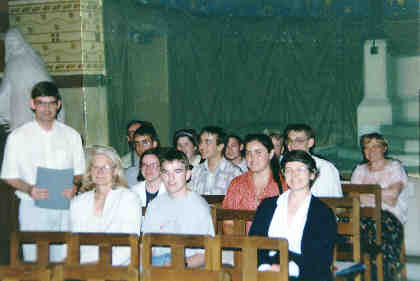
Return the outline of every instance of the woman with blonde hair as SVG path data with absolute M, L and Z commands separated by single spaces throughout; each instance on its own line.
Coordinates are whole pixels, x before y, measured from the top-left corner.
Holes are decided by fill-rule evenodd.
M 130 234 L 140 234 L 141 213 L 141 201 L 137 195 L 128 189 L 123 170 L 120 158 L 117 153 L 112 147 L 100 146 L 93 146 L 88 151 L 88 164 L 80 194 L 72 200 L 70 208 L 71 228 L 73 232 L 125 233 Z M 112 258 L 113 265 L 125 265 L 129 263 L 130 255 L 130 251 L 128 247 L 121 247 L 113 249 Z M 88 263 L 98 261 L 98 251 L 95 246 L 83 246 L 81 250 L 81 263 Z
M 399 259 L 401 251 L 401 242 L 403 238 L 403 224 L 407 222 L 408 212 L 408 193 L 407 188 L 408 177 L 400 161 L 392 159 L 387 157 L 388 149 L 388 143 L 384 137 L 378 133 L 372 133 L 361 136 L 360 144 L 365 161 L 356 167 L 352 174 L 351 183 L 360 184 L 377 184 L 381 186 L 382 208 L 381 219 L 382 217 L 382 243 L 381 248 L 384 259 L 384 280 L 394 280 L 396 275 L 400 270 L 402 266 Z M 376 235 L 375 223 L 371 218 L 361 217 L 361 238 L 371 246 L 376 245 L 375 239 Z M 375 200 L 373 195 L 361 195 L 360 201 L 362 206 L 375 207 Z

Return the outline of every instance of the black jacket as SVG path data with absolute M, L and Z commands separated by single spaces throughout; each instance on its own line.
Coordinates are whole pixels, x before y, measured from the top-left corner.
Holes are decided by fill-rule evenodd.
M 334 214 L 325 204 L 316 197 L 312 196 L 305 225 L 301 243 L 301 254 L 299 254 L 289 251 L 289 261 L 293 261 L 298 265 L 300 272 L 298 280 L 332 280 L 331 266 L 333 259 L 333 251 L 337 233 L 337 226 Z M 255 217 L 249 232 L 249 236 L 268 236 L 268 231 L 275 211 L 277 206 L 277 200 L 279 196 L 264 199 L 259 206 Z M 260 250 L 258 256 L 258 264 L 279 264 L 279 256 L 277 255 L 270 257 L 267 250 Z

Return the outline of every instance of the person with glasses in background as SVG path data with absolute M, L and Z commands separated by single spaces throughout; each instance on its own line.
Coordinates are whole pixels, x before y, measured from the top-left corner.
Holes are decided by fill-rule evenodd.
M 114 148 L 103 146 L 94 146 L 90 151 L 90 155 L 88 165 L 83 178 L 83 185 L 81 188 L 81 194 L 77 195 L 71 202 L 70 209 L 71 232 L 79 232 L 112 233 L 140 234 L 141 216 L 141 201 L 137 194 L 129 190 L 124 175 L 120 158 Z M 128 247 L 117 247 L 112 249 L 112 265 L 128 265 L 130 261 L 130 248 Z M 98 246 L 82 246 L 80 259 L 81 263 L 93 263 L 99 260 Z
M 150 149 L 154 148 L 159 149 L 160 145 L 159 139 L 155 129 L 151 123 L 144 123 L 140 128 L 135 131 L 133 137 L 135 150 L 138 157 L 140 159 L 144 152 Z M 144 180 L 144 178 L 140 170 L 140 163 L 141 162 L 137 161 L 136 165 L 125 170 L 125 175 L 129 186 L 132 186 Z
M 286 139 L 286 147 L 288 151 L 302 150 L 310 154 L 315 161 L 320 174 L 311 189 L 312 194 L 318 197 L 342 197 L 343 195 L 340 180 L 339 173 L 336 167 L 330 162 L 315 156 L 310 153 L 315 144 L 315 136 L 311 127 L 305 124 L 289 124 L 284 131 L 284 135 Z
M 156 197 L 165 193 L 166 193 L 166 188 L 160 176 L 160 157 L 158 149 L 151 149 L 144 152 L 140 159 L 140 170 L 145 180 L 138 183 L 131 187 L 131 190 L 138 194 L 142 202 L 142 207 L 147 207 L 150 201 L 151 201 Z
M 149 122 L 147 121 L 133 120 L 127 124 L 127 136 L 126 136 L 129 147 L 129 151 L 128 153 L 121 157 L 122 165 L 125 169 L 130 167 L 137 166 L 139 162 L 139 158 L 137 154 L 135 149 L 134 136 L 135 131 L 141 127 L 143 125 L 153 127 L 153 125 Z

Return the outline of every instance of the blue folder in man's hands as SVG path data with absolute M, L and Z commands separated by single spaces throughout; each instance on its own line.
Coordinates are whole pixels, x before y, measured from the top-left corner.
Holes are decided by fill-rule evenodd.
M 70 189 L 73 187 L 74 169 L 53 169 L 38 167 L 37 170 L 36 187 L 41 188 L 48 189 L 49 197 L 48 199 L 40 200 L 35 201 L 36 206 L 41 208 L 54 209 L 69 209 L 70 205 L 70 201 L 61 193 L 66 189 Z

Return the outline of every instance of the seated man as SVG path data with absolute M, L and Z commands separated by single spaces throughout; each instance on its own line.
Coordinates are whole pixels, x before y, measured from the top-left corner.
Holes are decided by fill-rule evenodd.
M 284 151 L 284 137 L 280 133 L 274 132 L 269 135 L 272 141 L 274 148 L 275 153 L 280 162 L 282 158 Z
M 311 189 L 312 194 L 317 197 L 342 197 L 343 195 L 338 171 L 332 163 L 328 161 L 315 156 L 311 155 L 315 161 L 319 171 L 319 175 Z M 315 144 L 315 136 L 311 127 L 305 124 L 291 124 L 286 127 L 283 135 L 286 139 L 286 143 L 288 151 L 298 150 L 302 150 L 309 153 Z
M 140 159 L 144 152 L 150 149 L 155 148 L 159 148 L 159 139 L 157 134 L 152 124 L 150 123 L 144 123 L 140 128 L 135 131 L 133 136 L 135 149 L 137 156 L 137 158 Z M 144 178 L 140 170 L 140 165 L 139 160 L 135 164 L 135 166 L 125 169 L 125 174 L 128 184 L 130 187 L 144 180 Z
M 229 135 L 227 138 L 227 142 L 224 153 L 225 158 L 230 161 L 236 166 L 240 169 L 241 173 L 244 173 L 248 171 L 248 170 L 245 158 L 243 156 L 243 151 L 244 147 L 242 139 L 239 136 L 235 135 Z
M 200 194 L 213 195 L 225 195 L 231 180 L 241 174 L 240 169 L 223 157 L 223 151 L 226 140 L 226 134 L 222 128 L 213 126 L 209 126 L 202 129 L 199 136 L 199 150 L 202 157 L 205 161 L 194 168 L 192 172 L 192 177 L 189 185 L 192 189 Z
M 215 236 L 210 209 L 206 201 L 197 193 L 187 188 L 187 181 L 191 175 L 188 158 L 184 153 L 175 149 L 171 149 L 162 155 L 161 164 L 161 177 L 167 188 L 167 193 L 161 195 L 149 203 L 142 228 L 143 233 L 161 233 L 184 234 L 208 235 Z M 166 265 L 170 263 L 170 249 L 163 247 L 154 247 L 152 250 L 152 265 Z M 186 264 L 190 267 L 195 267 L 203 265 L 205 261 L 203 250 L 199 249 L 186 249 Z
M 144 121 L 135 120 L 131 120 L 127 125 L 127 136 L 126 136 L 129 147 L 129 152 L 123 156 L 121 157 L 122 165 L 123 168 L 128 168 L 134 166 L 138 163 L 139 159 L 135 151 L 134 138 L 134 132 L 142 126 L 143 122 Z

